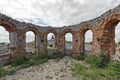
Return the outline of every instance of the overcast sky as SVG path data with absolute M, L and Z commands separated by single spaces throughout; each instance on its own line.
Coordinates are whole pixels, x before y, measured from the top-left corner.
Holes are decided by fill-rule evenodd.
M 43 21 L 48 25 L 56 27 L 60 27 L 66 25 L 76 24 L 81 22 L 84 21 L 95 18 L 95 17 L 99 16 L 110 9 L 111 9 L 120 4 L 120 0 L 0 0 L 0 12 L 12 17 L 12 18 L 17 19 L 22 19 L 31 18 L 31 19 L 35 18 L 39 18 Z M 6 34 L 0 34 L 0 40 L 2 35 L 2 38 Z M 88 34 L 88 41 L 90 38 L 90 34 Z M 1 26 L 0 28 L 1 30 Z M 118 32 L 117 30 L 116 32 Z M 2 33 L 1 31 L 0 33 Z

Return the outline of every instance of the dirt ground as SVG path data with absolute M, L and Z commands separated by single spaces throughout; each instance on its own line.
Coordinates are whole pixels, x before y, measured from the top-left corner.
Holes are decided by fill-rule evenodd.
M 71 65 L 76 62 L 84 64 L 83 63 L 82 61 L 77 62 L 79 61 L 73 59 L 70 57 L 66 57 L 60 60 L 61 61 L 50 60 L 47 62 L 38 66 L 34 66 L 34 67 L 32 66 L 28 68 L 23 69 L 18 71 L 14 74 L 9 76 L 3 77 L 2 80 L 80 80 L 80 77 L 75 76 L 71 70 Z

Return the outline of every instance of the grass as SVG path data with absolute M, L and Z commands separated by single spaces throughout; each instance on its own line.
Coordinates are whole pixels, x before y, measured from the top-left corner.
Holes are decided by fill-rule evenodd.
M 76 74 L 84 79 L 85 78 L 87 80 L 119 80 L 120 76 L 119 78 L 117 75 L 114 75 L 114 70 L 106 68 L 105 69 L 99 68 L 94 68 L 96 67 L 93 68 L 89 67 L 89 68 L 84 65 L 82 65 L 80 63 L 76 63 L 72 64 L 72 67 L 71 68 L 75 76 Z
M 2 66 L 0 66 L 0 77 L 2 77 L 6 75 L 10 75 L 14 73 L 15 73 L 16 70 L 14 69 L 10 69 L 8 70 L 6 69 Z
M 83 60 L 82 61 L 85 59 L 85 55 L 81 54 L 77 55 L 75 55 L 74 54 L 73 59 L 79 60 Z
M 50 59 L 54 59 L 55 61 L 59 61 L 62 57 L 63 59 L 63 55 L 60 53 L 55 53 L 52 55 L 42 54 L 36 55 L 29 57 L 24 57 L 26 56 L 22 57 L 16 57 L 12 60 L 11 65 L 11 67 L 7 69 L 4 69 L 4 66 L 0 66 L 0 77 L 7 76 L 5 75 L 10 75 L 21 69 L 30 67 L 31 66 L 39 65 L 44 63 L 48 61 Z
M 84 61 L 84 64 L 78 63 L 72 63 L 71 67 L 71 71 L 72 70 L 74 75 L 80 76 L 82 79 L 83 80 L 119 80 L 120 78 L 120 61 L 112 62 L 108 62 L 107 58 L 105 57 L 107 56 L 102 53 L 98 57 L 91 55 L 86 57 L 83 55 L 74 56 L 74 59 L 80 60 Z M 62 57 L 63 59 L 63 55 L 60 54 L 62 53 L 55 53 L 52 55 L 43 54 L 35 55 L 34 56 L 27 58 L 29 57 L 17 57 L 12 60 L 11 64 L 11 68 L 6 69 L 2 66 L 0 66 L 0 77 L 13 74 L 17 71 L 21 69 L 26 68 L 28 67 L 42 64 L 46 62 L 50 59 L 54 59 L 55 61 L 59 61 Z M 61 68 L 60 72 L 61 70 L 61 72 L 66 71 L 62 68 Z M 69 63 L 66 60 L 65 64 Z M 52 78 L 50 77 L 45 77 L 48 78 Z
M 83 80 L 119 80 L 120 78 L 120 61 L 112 62 L 108 62 L 107 57 L 106 59 L 106 54 L 105 56 L 102 52 L 99 56 L 99 57 L 94 56 L 92 55 L 87 57 L 86 56 L 84 60 L 85 64 L 76 63 L 72 64 L 71 69 L 72 70 L 74 75 L 77 75 L 83 78 Z M 85 65 L 87 64 L 88 66 Z
M 50 47 L 52 46 L 48 46 L 47 49 L 48 50 L 55 50 L 55 47 L 54 46 Z
M 99 53 L 101 54 L 97 57 L 93 55 L 87 56 L 85 59 L 86 62 L 92 65 L 92 67 L 103 68 L 105 68 L 109 62 L 106 55 L 103 53 Z

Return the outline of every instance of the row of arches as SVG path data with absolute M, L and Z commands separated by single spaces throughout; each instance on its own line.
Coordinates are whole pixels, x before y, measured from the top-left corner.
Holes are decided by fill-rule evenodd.
M 116 48 L 114 47 L 119 46 L 119 42 L 118 44 L 115 43 L 119 41 L 118 29 L 116 26 L 118 25 L 119 27 L 119 19 L 115 17 L 116 18 L 112 17 L 115 19 L 110 20 L 111 18 L 107 21 L 107 20 L 103 22 L 100 26 L 98 26 L 95 28 L 90 28 L 86 27 L 86 26 L 80 29 L 79 33 L 80 35 L 76 37 L 76 31 L 63 31 L 63 32 L 56 35 L 57 34 L 53 32 L 54 35 L 50 38 L 55 40 L 52 41 L 56 41 L 51 44 L 50 43 L 49 39 L 45 38 L 50 34 L 48 33 L 52 33 L 52 31 L 50 31 L 45 33 L 43 33 L 42 38 L 38 35 L 42 35 L 38 32 L 38 33 L 31 28 L 32 27 L 24 29 L 27 31 L 22 30 L 24 31 L 18 29 L 18 31 L 13 25 L 11 28 L 11 25 L 6 23 L 0 23 L 1 24 L 3 24 L 0 27 L 2 26 L 7 32 L 8 30 L 9 36 L 9 38 L 8 39 L 10 43 L 10 45 L 9 49 L 10 49 L 11 46 L 12 48 L 12 44 L 15 43 L 14 45 L 18 50 L 19 51 L 20 51 L 22 47 L 23 48 L 27 50 L 26 44 L 27 42 L 27 38 L 26 40 L 27 32 L 31 30 L 34 35 L 34 39 L 33 43 L 34 47 L 32 48 L 34 48 L 33 53 L 35 52 L 37 47 L 39 46 L 37 42 L 37 40 L 41 42 L 38 43 L 44 43 L 43 46 L 43 47 L 49 51 L 49 49 L 51 50 L 55 50 L 56 48 L 57 42 L 61 43 L 59 46 L 61 46 L 60 49 L 67 51 L 73 51 L 73 48 L 75 48 L 77 43 L 80 45 L 76 47 L 78 47 L 80 46 L 80 48 L 76 48 L 80 50 L 82 44 L 83 49 L 79 51 L 83 51 L 84 53 L 87 49 L 86 46 L 90 47 L 86 44 L 92 44 L 92 48 L 90 48 L 92 52 L 93 50 L 95 54 L 96 53 L 102 50 L 106 52 L 107 53 L 114 53 L 116 52 Z M 85 34 L 87 35 L 87 31 L 90 30 L 91 30 L 92 34 L 92 38 L 89 39 L 85 38 Z M 72 36 L 70 41 L 66 38 L 66 36 L 68 32 L 69 36 L 68 38 L 70 38 L 70 33 Z M 3 37 L 0 37 L 1 39 L 0 38 L 1 42 Z M 58 37 L 58 35 L 61 35 L 61 34 L 63 35 Z M 118 39 L 114 38 L 116 37 L 117 35 Z M 83 37 L 81 38 L 79 40 L 79 37 Z M 90 40 L 90 42 L 88 42 L 86 41 Z M 89 36 L 91 34 L 89 33 L 88 33 Z M 48 34 L 46 36 L 46 33 Z M 77 42 L 76 45 L 75 42 Z M 30 46 L 29 43 L 28 46 Z M 12 51 L 10 50 L 8 50 L 8 51 Z M 39 39 L 36 38 L 41 38 Z M 3 34 L 2 32 L 1 34 Z M 25 37 L 24 35 L 25 33 Z M 31 40 L 30 38 L 29 40 Z M 94 41 L 94 45 L 93 43 Z M 24 45 L 25 43 L 25 47 Z M 62 46 L 60 45 L 62 44 Z M 78 35 L 78 32 L 77 34 Z M 116 36 L 115 35 L 116 33 Z M 15 37 L 16 36 L 18 37 Z
M 35 38 L 36 34 L 35 33 L 31 31 L 27 31 L 25 35 L 26 35 L 26 41 L 25 48 L 26 52 L 30 52 L 34 53 L 35 52 L 36 44 Z M 5 52 L 8 52 L 10 41 L 9 37 L 7 36 L 9 36 L 9 32 L 5 30 L 7 29 L 4 28 L 4 26 L 0 26 L 1 29 L 0 34 L 0 39 L 1 41 L 0 42 L 3 43 L 7 44 L 7 51 Z M 55 44 L 56 46 L 55 38 L 56 38 L 54 33 L 51 33 L 51 32 L 47 34 L 47 48 L 48 52 L 50 50 L 55 50 L 56 48 Z M 73 36 L 72 33 L 68 32 L 69 33 L 65 33 L 64 38 L 65 42 L 64 46 L 65 44 L 65 50 L 68 51 L 72 51 L 73 45 L 72 44 L 73 40 Z M 85 37 L 86 38 L 88 38 L 86 39 L 85 40 L 85 44 L 87 42 L 88 43 L 92 41 L 92 34 L 91 33 L 93 33 L 88 31 L 88 33 L 86 32 L 85 36 L 88 36 L 86 35 L 91 34 L 90 37 L 91 35 L 90 39 L 89 38 Z M 92 48 L 88 49 L 85 45 L 85 50 L 90 50 L 88 51 L 92 50 Z M 2 49 L 1 52 L 0 53 L 2 53 Z M 88 39 L 90 40 L 88 41 Z M 4 33 L 6 34 L 3 34 Z M 2 35 L 4 36 L 1 36 Z
M 26 52 L 30 52 L 34 53 L 35 51 L 35 36 L 34 32 L 30 31 L 26 32 L 26 48 L 25 46 Z M 73 37 L 72 33 L 68 32 L 69 33 L 65 33 L 64 38 L 65 44 L 64 42 L 65 48 L 64 47 L 65 51 L 69 51 L 68 53 L 66 52 L 67 55 L 71 55 L 72 53 L 73 52 L 69 52 L 72 51 L 73 47 Z M 86 31 L 85 36 L 84 34 L 85 37 L 85 39 L 84 46 L 85 44 L 84 48 L 85 52 L 91 52 L 92 50 L 92 32 L 93 31 L 90 30 Z M 55 51 L 56 49 L 56 44 L 55 40 L 56 38 L 55 34 L 50 32 L 50 33 L 47 34 L 47 51 Z

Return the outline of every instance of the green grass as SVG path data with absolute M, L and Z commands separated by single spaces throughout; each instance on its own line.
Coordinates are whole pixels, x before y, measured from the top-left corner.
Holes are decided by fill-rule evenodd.
M 108 64 L 109 62 L 106 55 L 103 53 L 99 53 L 101 54 L 97 57 L 93 55 L 88 56 L 85 58 L 85 62 L 86 62 L 90 64 L 91 64 L 92 67 L 103 68 L 105 68 Z
M 55 49 L 54 45 L 53 47 L 49 46 L 48 45 L 47 50 L 55 50 Z
M 120 61 L 110 62 L 108 61 L 106 55 L 105 56 L 102 52 L 99 56 L 100 57 L 93 56 L 93 55 L 85 57 L 84 62 L 85 64 L 76 63 L 72 64 L 71 69 L 73 71 L 74 75 L 77 75 L 83 78 L 83 80 L 119 80 L 120 78 Z M 88 66 L 85 65 L 87 64 Z
M 10 75 L 14 73 L 15 73 L 16 69 L 6 69 L 2 66 L 0 66 L 0 77 L 2 77 L 6 75 Z
M 80 60 L 84 60 L 85 59 L 85 55 L 81 54 L 77 55 L 75 55 L 74 54 L 73 59 Z
M 87 80 L 119 80 L 120 76 L 119 78 L 118 75 L 113 75 L 115 74 L 113 69 L 104 68 L 106 69 L 98 68 L 93 67 L 95 68 L 93 68 L 89 67 L 89 68 L 82 64 L 78 63 L 74 63 L 71 68 L 75 76 L 76 75 L 82 77 L 84 79 L 85 78 Z
M 31 66 L 39 65 L 45 63 L 50 59 L 54 59 L 55 61 L 59 61 L 62 57 L 63 59 L 63 55 L 60 53 L 55 53 L 52 55 L 42 54 L 34 55 L 28 58 L 29 57 L 16 57 L 13 59 L 12 59 L 11 63 L 11 67 L 7 69 L 4 69 L 4 66 L 0 66 L 0 77 L 7 76 L 5 75 L 10 75 L 21 69 L 30 67 Z

